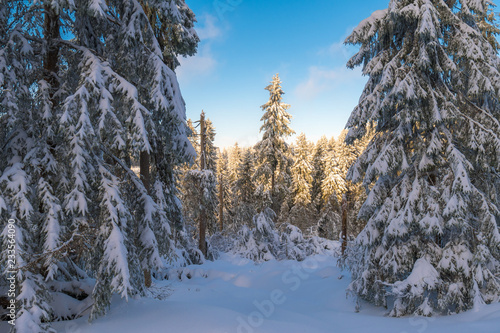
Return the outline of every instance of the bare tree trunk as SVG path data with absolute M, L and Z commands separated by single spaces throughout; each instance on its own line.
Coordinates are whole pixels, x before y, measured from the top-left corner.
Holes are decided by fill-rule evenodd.
M 57 40 L 60 39 L 60 30 L 59 15 L 53 10 L 51 6 L 46 4 L 44 7 L 45 13 L 43 31 L 45 45 L 44 46 L 45 52 L 43 56 L 43 78 L 47 83 L 49 87 L 49 101 L 53 114 L 55 114 L 54 110 L 57 105 L 57 101 L 55 94 L 59 87 L 58 74 L 59 49 L 57 44 Z M 56 143 L 49 137 L 46 141 L 50 152 L 54 156 L 56 156 Z M 40 167 L 41 176 L 45 178 L 54 186 L 51 177 L 47 177 L 48 175 L 46 167 L 42 164 Z M 38 208 L 41 215 L 45 214 L 46 212 L 41 201 L 40 202 Z M 45 278 L 47 275 L 47 268 L 45 264 L 42 270 L 42 274 Z
M 58 88 L 59 84 L 57 77 L 59 56 L 59 48 L 56 40 L 60 39 L 60 26 L 59 17 L 52 7 L 47 4 L 44 9 L 45 10 L 44 31 L 44 37 L 47 43 L 47 50 L 43 64 L 44 68 L 44 78 L 50 86 L 50 99 L 53 108 L 56 104 L 56 101 L 54 97 L 55 93 Z
M 207 256 L 207 249 L 205 237 L 206 237 L 206 213 L 204 207 L 200 213 L 199 228 L 199 248 L 205 257 Z M 205 170 L 205 138 L 206 133 L 205 124 L 205 115 L 202 110 L 200 117 L 200 169 Z
M 150 193 L 150 156 L 148 152 L 144 151 L 140 153 L 140 177 L 147 192 Z M 147 288 L 151 287 L 152 281 L 150 269 L 146 268 L 143 270 L 145 282 L 145 287 Z

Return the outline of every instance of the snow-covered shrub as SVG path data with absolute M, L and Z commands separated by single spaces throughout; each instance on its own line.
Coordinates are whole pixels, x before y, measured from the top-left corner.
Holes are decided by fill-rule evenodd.
M 306 256 L 317 254 L 321 254 L 328 255 L 336 257 L 339 257 L 341 253 L 341 243 L 338 241 L 331 240 L 316 236 L 312 236 L 304 240 L 306 243 Z
M 238 237 L 235 242 L 233 252 L 240 255 L 245 258 L 255 261 L 259 261 L 259 248 L 255 240 L 254 235 L 254 229 L 250 229 L 247 225 L 243 225 L 241 229 L 238 232 Z
M 233 252 L 237 253 L 244 257 L 257 262 L 272 260 L 278 257 L 280 250 L 280 237 L 274 226 L 272 219 L 275 213 L 271 210 L 266 210 L 253 217 L 254 228 L 251 229 L 244 225 L 238 233 L 238 237 Z
M 234 239 L 230 236 L 226 236 L 219 232 L 218 232 L 213 235 L 207 238 L 208 252 L 207 259 L 212 260 L 218 259 L 221 253 L 229 252 L 233 244 Z
M 305 259 L 307 255 L 307 244 L 304 239 L 302 232 L 299 228 L 291 224 L 287 224 L 283 233 L 281 233 L 281 244 L 283 256 L 287 259 L 291 259 L 301 261 Z
M 335 256 L 340 256 L 340 242 L 328 240 L 317 236 L 305 237 L 299 228 L 291 224 L 284 225 L 284 230 L 280 232 L 274 228 L 274 224 L 270 218 L 264 213 L 260 213 L 253 218 L 255 227 L 251 229 L 244 225 L 238 233 L 238 237 L 234 244 L 233 252 L 251 260 L 258 262 L 274 259 L 281 260 L 285 259 L 302 261 L 308 256 L 316 254 L 325 254 Z

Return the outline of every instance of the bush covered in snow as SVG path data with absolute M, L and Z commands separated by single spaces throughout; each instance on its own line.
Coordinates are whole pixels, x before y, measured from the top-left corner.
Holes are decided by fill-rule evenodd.
M 273 222 L 269 215 L 263 213 L 259 213 L 253 218 L 254 228 L 243 226 L 238 233 L 232 252 L 257 262 L 267 261 L 272 259 L 281 260 L 288 259 L 302 261 L 308 256 L 315 254 L 328 254 L 338 256 L 340 252 L 340 243 L 315 236 L 308 238 L 304 237 L 300 228 L 290 224 L 285 224 L 283 232 L 276 230 Z

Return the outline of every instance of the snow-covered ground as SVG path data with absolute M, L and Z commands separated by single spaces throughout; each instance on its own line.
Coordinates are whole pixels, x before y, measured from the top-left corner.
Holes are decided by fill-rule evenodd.
M 360 312 L 355 314 L 353 299 L 346 299 L 345 289 L 351 279 L 336 266 L 336 258 L 321 255 L 317 255 L 302 262 L 290 261 L 271 261 L 258 264 L 224 253 L 220 260 L 199 266 L 190 266 L 177 272 L 181 279 L 156 281 L 150 298 L 134 299 L 128 301 L 115 298 L 108 314 L 89 324 L 86 317 L 73 321 L 59 322 L 54 325 L 58 332 L 78 333 L 91 332 L 105 333 L 114 332 L 127 333 L 154 332 L 189 333 L 221 332 L 242 333 L 266 332 L 303 333 L 336 332 L 427 333 L 436 332 L 471 333 L 500 332 L 500 304 L 488 305 L 478 310 L 451 316 L 428 318 L 393 318 L 384 316 L 384 310 L 364 304 Z M 1 323 L 0 331 L 4 332 L 5 323 Z

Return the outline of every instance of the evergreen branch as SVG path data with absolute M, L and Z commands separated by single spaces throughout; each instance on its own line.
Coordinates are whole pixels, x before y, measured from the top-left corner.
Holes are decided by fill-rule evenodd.
M 100 149 L 107 155 L 115 161 L 126 173 L 134 184 L 143 195 L 145 194 L 148 195 L 146 189 L 143 184 L 141 179 L 128 167 L 124 164 L 122 160 L 117 157 L 112 153 L 102 144 L 100 144 Z
M 498 143 L 499 140 L 498 135 L 491 130 L 486 128 L 481 124 L 472 118 L 457 109 L 457 112 L 472 123 L 487 133 L 491 135 L 495 138 Z M 499 145 L 500 147 L 500 142 Z
M 500 122 L 493 116 L 487 112 L 483 109 L 477 106 L 469 99 L 462 93 L 459 93 L 459 96 L 464 99 L 466 103 L 477 111 L 479 111 L 489 117 L 497 126 L 497 128 L 500 128 Z
M 49 257 L 53 258 L 58 257 L 62 257 L 67 249 L 71 249 L 74 244 L 78 244 L 84 240 L 88 239 L 88 236 L 81 234 L 76 233 L 71 236 L 71 238 L 57 248 L 53 250 L 37 255 L 33 255 L 37 258 L 23 266 L 13 269 L 13 271 L 24 271 L 28 270 L 40 262 Z

